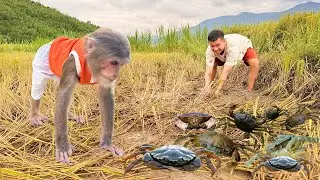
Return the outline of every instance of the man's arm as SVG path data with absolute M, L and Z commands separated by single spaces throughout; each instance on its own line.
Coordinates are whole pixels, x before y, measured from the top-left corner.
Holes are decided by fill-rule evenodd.
M 232 69 L 233 66 L 225 65 L 224 66 L 224 67 L 222 71 L 220 79 L 219 78 L 217 87 L 216 91 L 216 94 L 219 93 L 223 86 L 225 81 L 226 81 L 227 77 L 229 73 Z
M 211 49 L 209 45 L 206 50 L 206 63 L 205 80 L 205 85 L 204 90 L 207 92 L 211 91 L 210 90 L 210 85 L 211 83 L 214 79 L 216 74 L 217 68 L 218 67 L 214 66 L 214 62 L 215 58 L 214 54 Z
M 210 88 L 210 85 L 212 81 L 213 81 L 216 74 L 217 68 L 216 66 L 208 66 L 207 64 L 205 74 L 205 87 L 206 89 Z

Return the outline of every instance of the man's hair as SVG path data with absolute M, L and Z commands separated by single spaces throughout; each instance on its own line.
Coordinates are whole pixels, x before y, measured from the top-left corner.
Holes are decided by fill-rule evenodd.
M 224 35 L 223 31 L 219 30 L 213 30 L 209 33 L 208 37 L 208 41 L 213 42 L 220 38 L 224 39 Z

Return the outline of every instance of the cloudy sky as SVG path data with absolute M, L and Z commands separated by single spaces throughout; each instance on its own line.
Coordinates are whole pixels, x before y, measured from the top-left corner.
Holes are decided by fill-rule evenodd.
M 198 25 L 201 21 L 212 18 L 225 15 L 236 15 L 242 12 L 249 12 L 256 13 L 282 11 L 301 3 L 308 2 L 305 0 L 264 0 L 264 2 L 260 0 L 208 0 L 33 0 L 39 2 L 46 6 L 53 7 L 64 13 L 83 21 L 90 21 L 94 24 L 104 27 L 109 27 L 127 34 L 132 34 L 135 30 L 142 31 L 147 31 L 154 32 L 162 24 L 165 28 L 174 26 L 179 28 L 183 25 L 189 24 L 191 26 Z M 320 2 L 320 0 L 312 0 L 315 2 Z

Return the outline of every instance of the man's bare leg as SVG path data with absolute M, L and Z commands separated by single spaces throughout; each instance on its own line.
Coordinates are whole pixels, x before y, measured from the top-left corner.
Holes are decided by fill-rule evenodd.
M 252 58 L 254 59 L 250 59 L 246 62 L 248 62 L 250 68 L 248 78 L 248 86 L 247 88 L 250 93 L 253 90 L 254 84 L 257 78 L 259 71 L 259 60 L 256 58 Z

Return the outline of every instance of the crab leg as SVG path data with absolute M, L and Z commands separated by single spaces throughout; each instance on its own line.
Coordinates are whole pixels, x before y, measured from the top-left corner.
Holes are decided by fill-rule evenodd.
M 222 125 L 224 125 L 223 131 L 225 132 L 227 128 L 227 127 L 238 128 L 236 125 L 228 122 Z M 217 125 L 217 127 L 218 127 L 218 126 Z
M 247 133 L 245 134 L 254 139 L 254 145 L 256 146 L 258 142 L 258 138 L 254 135 L 251 133 Z
M 143 154 L 147 152 L 145 151 L 141 150 L 143 151 L 139 151 L 131 154 L 126 157 L 123 158 L 123 159 L 126 163 L 127 160 L 137 156 L 141 154 Z
M 236 150 L 232 153 L 232 161 L 236 163 L 237 166 L 238 163 L 241 159 L 239 152 Z
M 213 175 L 221 165 L 222 161 L 221 160 L 214 152 L 207 150 L 203 148 L 201 148 L 195 152 L 198 154 L 206 154 L 206 156 L 199 156 L 204 159 L 205 159 L 206 162 L 208 167 L 210 168 L 212 172 L 212 177 Z M 210 160 L 209 158 L 213 158 L 217 160 L 218 162 L 217 166 L 215 168 L 214 166 Z
M 255 146 L 257 146 L 258 139 L 256 135 L 258 135 L 260 137 L 262 145 L 263 144 L 265 143 L 262 132 L 255 132 L 250 134 L 249 134 L 255 141 L 254 147 Z
M 191 140 L 188 140 L 185 142 L 184 146 L 186 147 L 189 143 L 191 141 L 193 140 L 192 139 L 193 138 L 197 137 L 195 136 L 197 135 L 187 135 L 185 136 L 179 137 L 179 138 L 175 140 L 174 144 L 179 144 L 183 141 L 189 138 L 191 138 L 191 139 Z
M 249 147 L 246 146 L 257 146 L 255 145 L 247 145 L 245 146 L 241 146 L 242 148 L 247 150 L 253 153 L 256 153 L 256 151 Z M 241 148 L 241 150 L 242 150 L 242 149 Z
M 310 179 L 310 170 L 313 168 L 311 163 L 309 161 L 305 160 L 302 160 L 300 161 L 307 173 L 308 179 Z M 309 164 L 311 168 L 309 169 L 307 166 L 307 164 Z
M 134 166 L 142 162 L 143 162 L 142 158 L 138 158 L 140 159 L 137 159 L 128 165 L 125 169 L 124 175 L 125 174 L 131 170 Z
M 206 161 L 207 165 L 211 171 L 212 172 L 211 175 L 212 177 L 214 175 L 217 170 L 217 169 L 210 160 L 207 156 L 200 156 L 200 158 L 204 159 Z
M 264 162 L 262 162 L 253 170 L 252 174 L 255 174 L 261 167 L 265 166 Z
M 271 131 L 267 128 L 269 127 L 257 127 L 253 130 L 258 131 L 264 131 L 268 132 Z
M 260 157 L 260 154 L 255 154 L 253 157 L 248 160 L 245 164 L 248 168 L 249 167 L 253 164 L 254 161 Z
M 256 152 L 251 149 L 244 146 L 242 150 L 241 148 L 236 148 L 243 153 L 246 157 L 250 158 L 250 155 L 244 150 L 243 149 L 245 149 L 249 150 L 251 152 Z M 242 146 L 241 145 L 241 147 L 242 147 Z

